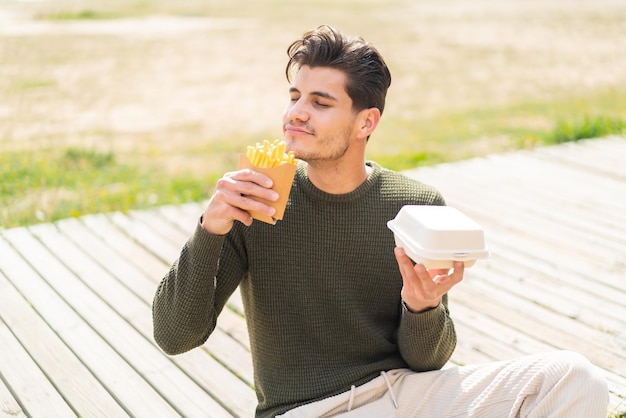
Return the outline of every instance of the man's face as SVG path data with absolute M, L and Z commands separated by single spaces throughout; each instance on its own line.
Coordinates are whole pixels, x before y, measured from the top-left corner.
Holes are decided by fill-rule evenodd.
M 357 114 L 352 109 L 352 101 L 345 89 L 346 76 L 342 71 L 326 67 L 311 68 L 307 66 L 303 66 L 296 75 L 289 91 L 290 101 L 283 114 L 283 130 L 287 150 L 293 151 L 296 157 L 310 163 L 325 161 L 335 161 L 344 156 L 356 134 Z

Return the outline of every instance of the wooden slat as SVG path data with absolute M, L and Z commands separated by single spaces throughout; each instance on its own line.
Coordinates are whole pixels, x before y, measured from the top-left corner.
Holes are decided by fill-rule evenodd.
M 33 233 L 51 250 L 57 248 L 62 250 L 54 254 L 60 260 L 78 277 L 82 278 L 82 282 L 76 284 L 77 287 L 87 286 L 92 292 L 85 289 L 77 290 L 82 294 L 81 303 L 73 302 L 74 309 L 81 313 L 94 329 L 98 331 L 120 355 L 140 373 L 168 403 L 174 406 L 184 416 L 201 416 L 206 409 L 213 411 L 216 417 L 222 406 L 177 367 L 171 360 L 165 357 L 152 341 L 151 305 L 130 292 L 102 268 L 87 257 L 71 242 L 56 230 L 55 225 L 43 224 L 32 228 Z M 239 404 L 226 405 L 226 409 L 235 411 L 239 409 Z M 228 379 L 224 379 L 222 386 L 228 386 Z M 217 388 L 210 388 L 209 392 L 214 393 Z M 225 411 L 221 411 L 221 416 L 228 416 Z M 56 284 L 57 289 L 63 284 Z M 99 326 L 103 321 L 106 326 Z M 93 312 L 97 308 L 98 313 Z
M 573 144 L 565 144 L 559 147 L 546 147 L 537 151 L 538 156 L 546 157 L 577 168 L 594 172 L 608 178 L 612 178 L 620 180 L 626 180 L 626 168 L 623 163 L 623 159 L 619 159 L 620 153 L 615 151 L 608 153 L 602 150 L 596 150 L 588 144 L 594 141 L 582 141 L 584 142 Z M 585 147 L 585 152 L 581 152 L 581 147 Z M 621 157 L 625 154 L 622 149 Z M 598 164 L 598 160 L 602 161 L 602 164 Z
M 21 271 L 17 274 L 7 274 L 7 277 L 14 277 L 13 283 L 46 318 L 54 330 L 109 391 L 120 402 L 131 415 L 140 416 L 178 416 L 178 412 L 169 404 L 145 381 L 132 364 L 128 363 L 107 341 L 104 336 L 116 333 L 121 323 L 113 318 L 96 299 L 92 297 L 92 293 L 74 279 L 72 274 L 35 239 L 26 228 L 16 228 L 3 233 L 4 236 L 19 253 L 28 255 L 29 263 L 36 269 L 36 273 L 23 264 L 19 265 Z M 141 352 L 137 352 L 137 358 L 141 357 Z
M 24 412 L 5 383 L 1 378 L 0 381 L 0 417 L 3 418 L 15 417 L 20 418 L 26 417 Z
M 57 223 L 64 235 L 76 245 L 85 244 L 91 249 L 92 260 L 88 260 L 89 254 L 57 254 L 59 258 L 64 259 L 66 264 L 71 267 L 76 275 L 84 278 L 88 277 L 92 287 L 127 320 L 142 333 L 145 338 L 151 338 L 151 316 L 148 310 L 157 285 L 161 277 L 147 278 L 131 263 L 123 259 L 121 268 L 114 261 L 120 257 L 104 242 L 91 234 L 89 229 L 77 220 L 67 220 Z M 195 381 L 203 381 L 202 387 L 216 398 L 221 405 L 232 413 L 244 416 L 249 415 L 254 409 L 256 401 L 252 389 L 245 386 L 253 384 L 250 350 L 220 329 L 225 318 L 219 318 L 218 328 L 205 345 L 210 354 L 201 364 L 197 359 L 191 368 L 189 362 L 179 362 L 177 357 L 172 360 Z M 138 315 L 128 310 L 138 302 L 132 300 L 132 295 L 126 295 L 129 291 L 142 301 L 146 312 Z M 221 376 L 218 383 L 216 379 L 204 380 L 200 376 L 205 373 L 207 368 L 211 369 L 214 376 Z M 72 247 L 68 242 L 49 242 L 47 246 L 65 248 Z M 127 275 L 129 271 L 135 273 L 136 280 L 129 280 Z M 40 233 L 42 239 L 51 236 L 52 232 Z M 238 329 L 243 325 L 243 319 L 239 318 Z M 98 271 L 102 269 L 110 270 L 108 274 Z M 244 382 L 238 382 L 234 375 L 239 377 Z M 213 357 L 223 364 L 216 363 Z M 181 390 L 186 386 L 180 383 Z M 110 283 L 114 276 L 117 280 Z
M 132 262 L 122 257 L 115 247 L 116 241 L 103 239 L 79 219 L 69 218 L 55 223 L 58 230 L 53 233 L 62 234 L 64 238 L 72 242 L 74 247 L 82 248 L 82 254 L 77 256 L 76 265 L 84 260 L 90 267 L 92 263 L 97 264 L 99 269 L 106 270 L 111 277 L 118 280 L 118 284 L 142 299 L 155 291 L 155 286 L 159 281 L 159 277 L 151 277 L 138 266 L 143 263 L 142 259 Z M 162 274 L 166 271 L 168 267 L 163 267 Z M 39 233 L 45 234 L 40 228 Z M 77 276 L 84 278 L 77 272 Z M 149 299 L 146 304 L 150 303 Z
M 232 307 L 241 302 L 241 301 L 237 300 L 240 295 L 237 293 L 230 298 L 226 308 L 222 312 L 218 320 L 218 325 L 225 333 L 229 335 L 249 351 L 250 347 L 246 323 L 241 311 L 237 311 Z
M 205 206 L 205 203 L 194 203 L 190 204 L 173 206 L 163 206 L 156 209 L 157 212 L 171 223 L 175 225 L 188 236 L 193 232 L 193 229 L 200 218 Z
M 56 255 L 74 272 L 77 277 L 82 277 L 91 288 L 147 339 L 152 340 L 152 325 L 150 308 L 153 296 L 160 277 L 149 279 L 141 277 L 141 273 L 132 265 L 126 267 L 127 261 L 122 261 L 122 268 L 114 261 L 120 258 L 104 243 L 90 235 L 89 230 L 76 220 L 67 220 L 56 223 L 63 235 L 52 241 L 51 236 L 62 234 L 55 231 L 37 231 L 36 235 L 50 248 L 64 248 L 63 252 Z M 254 404 L 252 390 L 243 385 L 252 385 L 252 367 L 249 349 L 220 328 L 225 318 L 219 318 L 218 328 L 205 345 L 210 354 L 224 365 L 217 365 L 211 358 L 207 359 L 211 364 L 214 375 L 217 369 L 222 370 L 222 383 L 203 386 L 204 390 L 219 398 L 216 394 L 230 389 L 234 395 L 245 391 L 248 401 L 242 402 L 241 397 L 228 402 L 229 396 L 224 396 L 217 401 L 231 412 L 240 410 L 243 404 L 247 409 L 239 413 L 248 413 Z M 196 384 L 188 377 L 178 376 L 178 384 L 170 375 L 169 380 L 188 396 L 192 396 L 201 404 L 212 404 L 201 395 L 193 395 L 195 388 L 187 386 Z M 198 366 L 190 369 L 181 366 L 185 373 L 196 377 L 203 372 Z M 90 248 L 89 254 L 76 253 L 81 243 Z M 129 280 L 127 275 L 130 270 L 136 273 L 135 279 Z M 227 370 L 234 372 L 243 382 L 237 382 L 232 373 Z M 238 328 L 242 325 L 243 319 L 239 318 Z M 139 313 L 135 312 L 133 307 L 137 307 Z
M 181 249 L 181 245 L 176 245 L 168 239 L 164 239 L 164 236 L 149 226 L 139 222 L 134 222 L 129 218 L 120 213 L 112 213 L 109 216 L 112 223 L 122 230 L 126 234 L 151 253 L 165 263 L 169 264 L 176 259 Z
M 149 211 L 137 212 L 130 212 L 128 218 L 130 222 L 141 225 L 145 228 L 148 228 L 158 234 L 160 240 L 171 243 L 175 248 L 180 249 L 190 236 L 190 232 L 185 232 L 162 216 L 155 210 L 147 210 Z
M 88 215 L 79 219 L 94 233 L 106 243 L 124 260 L 134 265 L 135 267 L 144 272 L 147 277 L 163 277 L 173 260 L 166 262 L 156 256 L 150 251 L 138 243 L 124 231 L 116 226 L 106 215 L 99 214 L 95 215 Z
M 4 322 L 0 320 L 0 340 L 2 344 L 0 351 L 0 367 L 3 377 L 17 395 L 20 402 L 29 415 L 40 416 L 70 416 L 75 414 L 38 366 L 17 340 Z
M 29 384 L 36 385 L 43 383 L 35 377 L 42 374 L 51 379 L 50 383 L 72 409 L 79 411 L 86 416 L 126 416 L 125 412 L 115 400 L 63 342 L 49 327 L 45 321 L 10 283 L 4 274 L 0 273 L 0 293 L 1 319 L 11 330 L 16 340 L 21 344 L 25 351 L 37 364 L 42 371 L 29 376 Z M 7 256 L 9 251 L 1 251 Z M 43 381 L 44 386 L 49 385 Z

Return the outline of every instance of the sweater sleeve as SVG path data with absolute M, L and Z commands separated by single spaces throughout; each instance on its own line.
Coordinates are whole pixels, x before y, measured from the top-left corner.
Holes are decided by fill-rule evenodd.
M 230 296 L 238 286 L 238 280 L 233 277 L 227 277 L 217 280 L 219 262 L 222 248 L 227 240 L 227 236 L 219 236 L 208 233 L 198 223 L 193 234 L 184 246 L 178 258 L 172 265 L 158 287 L 153 300 L 152 312 L 153 316 L 153 330 L 155 341 L 168 354 L 179 354 L 190 350 L 203 344 L 215 328 L 218 316 Z
M 441 303 L 435 308 L 422 313 L 411 313 L 403 303 L 398 339 L 400 353 L 411 369 L 415 371 L 427 371 L 441 369 L 450 358 L 456 346 L 456 334 L 453 322 L 449 314 L 446 294 Z

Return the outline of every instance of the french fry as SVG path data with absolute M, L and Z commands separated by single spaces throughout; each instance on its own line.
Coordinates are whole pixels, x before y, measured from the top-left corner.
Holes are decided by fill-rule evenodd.
M 292 151 L 285 153 L 285 142 L 277 139 L 272 142 L 265 140 L 261 143 L 257 143 L 256 146 L 248 146 L 246 152 L 246 156 L 248 159 L 254 166 L 262 168 L 272 168 L 284 164 L 296 164 L 295 157 Z
M 296 170 L 297 159 L 295 157 L 293 152 L 285 152 L 286 145 L 284 141 L 278 140 L 271 142 L 267 139 L 252 146 L 247 146 L 245 154 L 240 154 L 239 165 L 239 169 L 253 169 L 271 178 L 273 182 L 272 189 L 278 193 L 279 197 L 277 201 L 268 201 L 261 198 L 252 197 L 252 199 L 263 202 L 275 208 L 276 212 L 272 217 L 252 210 L 249 211 L 252 217 L 259 220 L 270 224 L 274 224 L 283 217 L 289 196 L 291 187 Z

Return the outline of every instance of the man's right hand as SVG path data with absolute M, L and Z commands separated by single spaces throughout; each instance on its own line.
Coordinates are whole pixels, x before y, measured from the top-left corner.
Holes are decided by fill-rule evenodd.
M 237 220 L 249 227 L 252 223 L 252 218 L 248 211 L 253 210 L 271 216 L 275 214 L 275 209 L 264 203 L 252 199 L 251 196 L 258 197 L 270 201 L 278 200 L 278 194 L 271 188 L 273 183 L 269 177 L 250 169 L 244 169 L 227 173 L 217 182 L 216 187 L 203 214 L 202 226 L 207 232 L 217 235 L 223 235 L 229 232 L 232 228 L 234 221 Z

